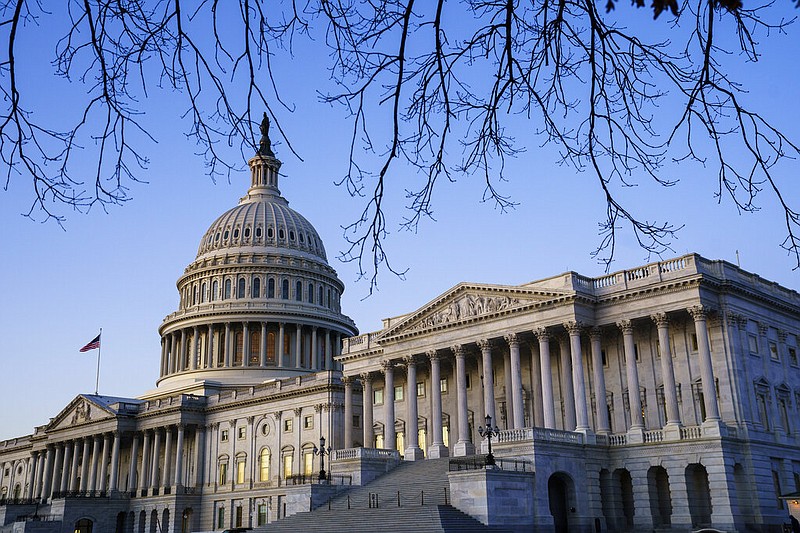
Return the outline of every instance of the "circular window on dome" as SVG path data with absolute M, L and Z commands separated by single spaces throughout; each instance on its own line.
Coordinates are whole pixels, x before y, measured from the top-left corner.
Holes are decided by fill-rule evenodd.
M 295 235 L 294 231 L 290 230 L 289 235 L 290 240 L 293 241 L 295 240 Z
M 302 243 L 306 242 L 305 241 L 304 234 L 300 233 L 299 236 L 299 241 Z
M 229 235 L 229 231 L 227 230 L 226 229 L 223 235 L 223 240 L 228 240 Z
M 240 229 L 236 228 L 233 233 L 233 238 L 236 239 L 239 237 L 239 230 Z
M 279 229 L 279 237 L 280 239 L 284 239 L 285 238 L 285 234 L 283 228 Z
M 273 238 L 274 234 L 273 228 L 271 227 L 269 227 L 267 231 L 268 238 L 271 239 Z
M 244 230 L 244 236 L 245 238 L 249 238 L 251 232 L 250 227 L 246 227 Z
M 262 234 L 262 229 L 261 227 L 257 227 L 255 231 L 255 234 L 257 238 L 261 238 Z

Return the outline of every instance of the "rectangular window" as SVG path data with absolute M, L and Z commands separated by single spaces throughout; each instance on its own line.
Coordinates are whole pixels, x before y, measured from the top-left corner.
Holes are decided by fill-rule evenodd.
M 308 415 L 303 418 L 303 428 L 306 429 L 312 429 L 314 426 L 313 421 L 313 417 L 314 416 Z
M 640 357 L 639 353 L 638 344 L 634 344 L 634 351 L 635 361 L 638 362 L 640 361 Z
M 402 385 L 399 385 L 394 387 L 394 391 L 395 401 L 402 401 L 404 398 L 404 390 Z
M 267 505 L 261 502 L 258 506 L 257 525 L 262 526 L 267 524 Z
M 284 428 L 284 432 L 292 432 L 293 428 L 293 419 L 289 418 L 287 418 L 284 422 L 283 426 Z
M 359 428 L 360 426 L 360 416 L 358 415 L 353 415 L 352 421 L 354 429 L 355 428 Z
M 697 352 L 699 347 L 696 333 L 692 333 L 690 337 L 691 345 L 691 351 L 693 352 Z
M 471 389 L 471 375 L 470 373 L 466 373 L 466 387 L 467 389 Z
M 245 482 L 246 464 L 244 460 L 237 462 L 237 467 L 236 484 L 242 484 Z
M 223 485 L 227 484 L 227 468 L 228 464 L 226 463 L 221 463 L 219 466 L 219 485 Z
M 776 497 L 777 507 L 779 509 L 783 509 L 784 507 L 783 501 L 780 497 L 782 494 L 780 479 L 779 472 L 773 468 L 772 472 L 774 488 Z
M 440 392 L 445 395 L 448 391 L 448 381 L 446 377 L 440 379 Z
M 304 453 L 304 468 L 303 473 L 307 476 L 313 475 L 313 461 L 314 457 L 313 453 L 309 451 Z
M 373 404 L 376 405 L 382 405 L 384 400 L 383 399 L 383 389 L 375 389 L 373 392 Z
M 235 527 L 241 527 L 243 522 L 243 509 L 241 505 L 240 505 L 236 507 L 236 512 Z
M 770 358 L 775 361 L 779 361 L 779 357 L 777 344 L 774 342 L 769 342 L 769 344 Z
M 418 382 L 417 385 L 417 389 L 416 391 L 417 397 L 424 397 L 425 395 L 425 386 L 424 382 Z
M 289 479 L 292 475 L 292 465 L 293 459 L 292 455 L 285 455 L 283 458 L 283 471 L 284 479 Z
M 241 439 L 245 439 L 246 435 L 246 427 L 241 427 L 237 428 L 237 438 L 241 440 Z
M 797 349 L 793 347 L 789 347 L 787 351 L 788 351 L 789 361 L 792 366 L 798 366 L 798 364 Z
M 604 367 L 608 367 L 608 361 L 606 352 L 603 348 L 603 350 L 601 350 L 601 356 L 602 366 Z
M 221 529 L 225 527 L 225 511 L 224 507 L 219 507 L 217 510 L 217 529 Z
M 749 350 L 751 354 L 755 354 L 756 356 L 759 352 L 758 347 L 758 339 L 756 335 L 754 334 L 749 334 L 748 336 Z
M 228 430 L 222 430 L 220 435 L 220 440 L 223 442 L 227 442 L 229 433 Z

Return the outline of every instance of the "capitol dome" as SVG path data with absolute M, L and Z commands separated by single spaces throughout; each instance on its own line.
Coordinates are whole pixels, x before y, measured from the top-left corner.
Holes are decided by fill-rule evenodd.
M 161 365 L 157 389 L 205 389 L 255 385 L 265 381 L 313 372 L 336 370 L 335 356 L 339 353 L 341 338 L 358 334 L 353 321 L 341 313 L 340 298 L 345 287 L 328 263 L 324 247 L 317 231 L 307 219 L 290 207 L 278 188 L 280 162 L 271 150 L 268 133 L 269 123 L 265 114 L 259 151 L 248 161 L 252 184 L 239 204 L 218 217 L 203 235 L 195 258 L 177 282 L 180 299 L 178 310 L 165 318 L 159 330 L 162 338 Z

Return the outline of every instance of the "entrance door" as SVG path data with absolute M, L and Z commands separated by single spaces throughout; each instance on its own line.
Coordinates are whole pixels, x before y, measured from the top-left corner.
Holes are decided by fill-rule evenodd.
M 568 495 L 566 482 L 561 478 L 555 475 L 549 479 L 548 484 L 549 505 L 551 514 L 554 520 L 555 533 L 568 533 Z

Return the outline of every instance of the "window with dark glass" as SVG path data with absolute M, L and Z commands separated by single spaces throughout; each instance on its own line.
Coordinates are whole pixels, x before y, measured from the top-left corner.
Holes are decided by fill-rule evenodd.
M 255 298 L 260 298 L 260 278 L 256 277 L 253 279 L 252 286 L 252 297 Z
M 295 300 L 298 301 L 302 301 L 302 282 L 298 281 L 296 282 L 295 291 Z
M 227 299 L 231 298 L 231 281 L 230 279 L 226 279 L 224 283 L 224 299 Z
M 237 284 L 237 298 L 244 298 L 245 296 L 245 282 L 244 278 L 239 278 Z
M 268 284 L 267 297 L 270 298 L 274 298 L 275 296 L 275 279 L 271 277 L 268 280 Z
M 314 287 L 313 283 L 309 283 L 308 286 L 308 303 L 314 304 Z
M 282 280 L 282 298 L 285 299 L 289 299 L 289 282 L 287 279 L 283 279 L 285 280 Z

